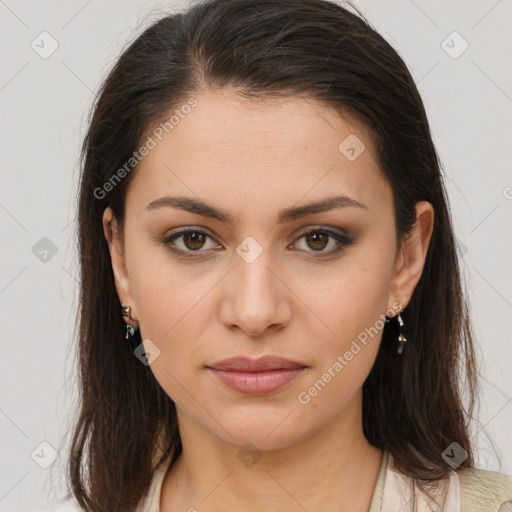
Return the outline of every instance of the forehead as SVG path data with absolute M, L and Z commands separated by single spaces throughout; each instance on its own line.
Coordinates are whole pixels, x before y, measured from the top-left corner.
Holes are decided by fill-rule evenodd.
M 313 151 L 338 150 L 338 144 L 351 134 L 356 135 L 367 147 L 371 146 L 370 134 L 364 125 L 346 112 L 337 112 L 316 100 L 303 98 L 278 98 L 250 99 L 242 96 L 231 90 L 221 89 L 194 95 L 198 105 L 179 117 L 173 116 L 176 124 L 169 128 L 162 134 L 164 139 L 179 139 L 190 148 L 213 151 L 218 148 L 221 153 L 230 148 L 249 151 L 253 148 L 264 148 L 265 152 L 259 155 L 284 153 L 290 150 L 309 149 Z M 164 120 L 171 117 L 172 112 L 162 116 Z M 179 104 L 175 110 L 180 110 Z
M 139 165 L 128 191 L 127 201 L 148 203 L 158 197 L 179 193 L 201 197 L 216 196 L 224 202 L 239 200 L 240 205 L 263 204 L 274 210 L 300 201 L 302 197 L 311 201 L 331 195 L 344 194 L 366 203 L 380 211 L 390 199 L 390 190 L 377 165 L 369 132 L 364 125 L 348 114 L 340 114 L 320 103 L 310 99 L 292 98 L 265 100 L 243 98 L 231 91 L 223 89 L 194 95 L 198 105 L 175 117 L 175 124 L 155 133 L 158 125 L 150 127 L 145 136 L 153 139 L 155 144 Z M 168 120 L 175 111 L 162 118 Z

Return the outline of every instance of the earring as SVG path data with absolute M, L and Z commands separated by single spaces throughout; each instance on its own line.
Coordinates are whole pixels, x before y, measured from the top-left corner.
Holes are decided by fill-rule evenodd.
M 129 339 L 133 336 L 135 332 L 134 328 L 130 325 L 127 324 L 126 327 L 126 332 L 125 339 Z
M 132 338 L 135 333 L 138 329 L 138 323 L 134 326 L 131 325 L 127 323 L 126 328 L 126 332 L 125 339 L 129 339 Z M 131 307 L 129 306 L 122 305 L 121 308 L 123 317 L 127 317 L 129 320 L 133 321 L 137 321 L 131 317 Z
M 404 345 L 408 341 L 405 337 L 402 332 L 402 328 L 404 324 L 404 323 L 401 317 L 401 316 L 400 312 L 398 315 L 399 331 L 398 340 L 399 344 L 397 350 L 398 354 L 402 354 Z

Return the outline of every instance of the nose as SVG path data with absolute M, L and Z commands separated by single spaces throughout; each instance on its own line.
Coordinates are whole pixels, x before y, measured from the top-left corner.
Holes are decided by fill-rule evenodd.
M 273 266 L 267 251 L 263 251 L 255 261 L 247 262 L 241 257 L 235 256 L 234 267 L 230 273 L 223 292 L 223 298 L 220 305 L 220 320 L 223 325 L 230 329 L 238 328 L 251 337 L 263 337 L 287 325 L 291 317 L 291 305 L 289 299 L 290 292 L 283 282 L 283 276 L 271 268 Z

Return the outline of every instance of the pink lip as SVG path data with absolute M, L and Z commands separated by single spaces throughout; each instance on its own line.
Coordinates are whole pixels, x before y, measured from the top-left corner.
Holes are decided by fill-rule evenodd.
M 294 369 L 306 367 L 308 365 L 277 356 L 269 355 L 255 359 L 245 356 L 237 356 L 225 359 L 207 367 L 218 370 L 225 370 L 247 372 L 255 372 L 280 369 Z
M 303 372 L 307 369 L 307 365 L 276 356 L 264 356 L 257 359 L 252 359 L 244 356 L 240 356 L 227 359 L 206 367 L 229 388 L 241 393 L 251 395 L 260 395 L 269 393 L 282 388 L 293 381 Z

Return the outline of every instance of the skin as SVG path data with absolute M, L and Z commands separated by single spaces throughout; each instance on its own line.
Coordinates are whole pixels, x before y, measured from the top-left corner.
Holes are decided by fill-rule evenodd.
M 365 329 L 377 324 L 382 315 L 405 308 L 420 278 L 432 232 L 434 213 L 430 202 L 416 203 L 417 220 L 413 233 L 397 253 L 391 188 L 378 169 L 371 140 L 364 126 L 348 115 L 341 116 L 313 100 L 297 99 L 264 102 L 243 100 L 228 88 L 195 95 L 198 105 L 143 159 L 127 191 L 123 247 L 111 208 L 105 209 L 103 224 L 111 255 L 116 288 L 121 303 L 131 306 L 146 348 L 156 344 L 161 353 L 150 365 L 156 379 L 176 404 L 184 452 L 165 476 L 161 494 L 161 511 L 197 509 L 203 511 L 282 511 L 314 510 L 362 512 L 369 509 L 383 453 L 366 441 L 362 429 L 362 386 L 375 360 L 382 335 L 382 328 L 307 405 L 299 402 L 298 394 L 309 389 Z M 309 369 L 286 387 L 264 396 L 247 396 L 228 389 L 204 367 L 227 357 L 240 354 L 256 357 L 273 353 L 306 364 Z M 179 195 L 198 198 L 235 216 L 233 225 L 170 206 L 147 211 L 146 206 L 157 198 Z M 278 211 L 343 194 L 366 204 L 368 208 L 344 207 L 277 224 Z M 192 227 L 210 236 L 198 241 L 183 236 L 173 241 L 176 247 L 199 258 L 179 257 L 161 242 L 173 230 Z M 338 244 L 332 237 L 309 240 L 301 235 L 310 227 L 345 231 L 354 242 L 333 253 Z M 352 162 L 337 147 L 350 134 L 355 134 L 367 148 Z M 238 255 L 235 249 L 250 235 L 264 251 L 251 264 Z M 239 451 L 250 442 L 254 447 L 255 465 L 244 464 Z

